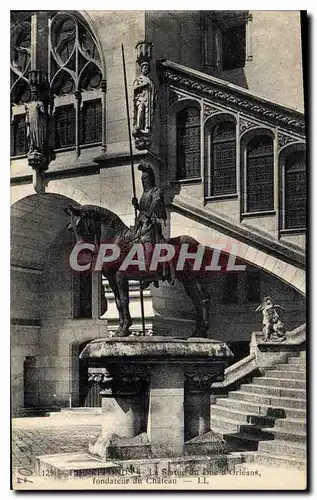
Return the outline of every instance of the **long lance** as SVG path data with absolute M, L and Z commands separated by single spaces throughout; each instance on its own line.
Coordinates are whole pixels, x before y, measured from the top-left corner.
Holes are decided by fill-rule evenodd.
M 130 157 L 131 173 L 133 193 L 133 197 L 136 198 L 136 192 L 135 177 L 133 157 L 132 141 L 131 132 L 130 117 L 129 108 L 128 93 L 126 71 L 124 48 L 123 44 L 121 44 L 124 80 L 125 94 L 126 106 L 128 129 L 129 143 Z M 145 327 L 144 304 L 144 300 L 143 291 L 142 280 L 140 280 L 140 302 L 141 306 L 142 328 L 142 332 L 145 336 Z M 137 219 L 137 209 L 134 205 L 135 215 L 135 224 Z
M 124 80 L 125 93 L 126 107 L 127 119 L 128 127 L 129 145 L 130 153 L 131 175 L 132 179 L 133 197 L 136 198 L 136 189 L 135 180 L 134 165 L 133 158 L 132 141 L 131 132 L 130 117 L 129 108 L 128 93 L 127 82 L 126 71 L 125 60 L 124 47 L 121 43 L 122 55 L 123 68 Z M 135 211 L 135 221 L 136 223 L 137 215 L 137 209 L 138 208 L 134 207 Z

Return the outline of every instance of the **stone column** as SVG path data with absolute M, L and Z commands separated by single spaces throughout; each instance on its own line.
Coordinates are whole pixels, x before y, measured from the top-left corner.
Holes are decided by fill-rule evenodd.
M 198 366 L 187 367 L 185 374 L 185 395 L 184 399 L 185 413 L 185 439 L 189 440 L 204 434 L 210 430 L 210 398 L 212 383 L 218 381 L 223 381 L 223 363 L 219 362 L 215 362 L 211 365 Z
M 110 364 L 109 369 L 104 367 L 96 367 L 88 369 L 89 377 L 89 381 L 93 381 L 98 382 L 102 389 L 100 393 L 102 397 L 102 430 L 100 435 L 94 443 L 90 444 L 89 449 L 91 453 L 96 454 L 104 458 L 107 456 L 107 448 L 109 447 L 113 434 L 122 437 L 133 438 L 145 430 L 144 421 L 144 417 L 146 409 L 146 399 L 149 376 L 149 371 L 147 366 L 119 366 Z
M 184 382 L 183 365 L 175 363 L 158 364 L 153 367 L 151 375 L 151 382 L 149 396 L 149 403 L 148 424 L 147 433 L 151 444 L 151 448 L 153 456 L 167 457 L 178 456 L 183 453 L 184 439 Z

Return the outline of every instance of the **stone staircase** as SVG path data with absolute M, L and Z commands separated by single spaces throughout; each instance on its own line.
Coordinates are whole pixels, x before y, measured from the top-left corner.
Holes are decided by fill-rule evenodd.
M 227 397 L 218 397 L 215 404 L 211 405 L 211 429 L 223 435 L 232 451 L 242 452 L 245 462 L 255 462 L 275 466 L 306 468 L 306 351 L 301 351 L 298 356 L 289 357 L 287 363 L 277 364 L 275 368 L 265 370 L 264 376 L 253 378 L 251 383 L 242 384 L 239 390 L 229 392 Z

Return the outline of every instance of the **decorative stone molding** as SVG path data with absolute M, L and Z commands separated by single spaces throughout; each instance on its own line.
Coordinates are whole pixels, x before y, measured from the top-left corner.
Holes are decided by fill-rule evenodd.
M 169 89 L 168 94 L 168 105 L 171 106 L 176 102 L 182 99 L 185 99 L 189 97 L 189 96 L 174 89 Z
M 278 135 L 278 147 L 279 151 L 281 149 L 288 144 L 296 141 L 297 140 L 290 136 L 279 132 Z
M 215 382 L 222 382 L 224 377 L 223 373 L 220 366 L 215 363 L 209 367 L 204 369 L 197 369 L 191 372 L 185 372 L 185 379 L 187 387 L 190 392 L 203 391 L 210 389 Z
M 221 112 L 221 110 L 204 101 L 203 109 L 204 111 L 204 120 L 213 115 L 217 113 Z
M 241 117 L 240 119 L 240 123 L 239 130 L 241 136 L 245 131 L 258 126 L 255 122 L 249 120 Z
M 88 382 L 98 383 L 100 387 L 100 395 L 129 395 L 142 393 L 144 389 L 144 384 L 148 383 L 150 379 L 151 366 L 141 364 L 136 367 L 133 365 L 120 366 L 117 364 L 109 364 L 109 367 L 92 366 L 88 368 Z
M 211 76 L 206 77 L 206 75 L 169 61 L 160 62 L 160 73 L 161 81 L 197 94 L 201 97 L 212 98 L 215 102 L 226 106 L 235 111 L 248 112 L 259 120 L 267 122 L 274 126 L 279 126 L 290 130 L 298 134 L 305 134 L 305 123 L 303 114 L 289 109 L 262 99 L 256 96 L 250 95 L 230 84 L 223 84 Z

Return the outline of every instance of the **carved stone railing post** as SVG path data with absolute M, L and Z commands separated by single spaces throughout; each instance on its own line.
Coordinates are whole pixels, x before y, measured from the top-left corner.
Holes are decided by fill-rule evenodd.
M 49 106 L 50 98 L 47 80 L 43 72 L 39 70 L 31 69 L 28 74 L 31 97 L 31 101 L 25 106 L 26 114 L 27 137 L 29 150 L 27 155 L 28 159 L 28 164 L 33 168 L 33 187 L 37 193 L 45 193 L 45 173 L 53 156 L 53 151 L 51 142 L 52 130 L 51 119 L 49 113 Z

